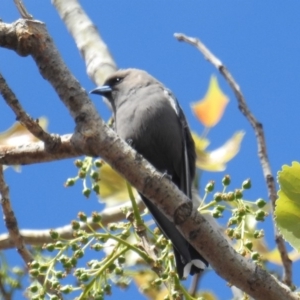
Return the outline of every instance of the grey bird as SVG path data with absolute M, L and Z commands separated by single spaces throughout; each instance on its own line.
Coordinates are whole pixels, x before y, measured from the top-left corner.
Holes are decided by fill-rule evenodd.
M 191 199 L 191 188 L 195 173 L 195 147 L 185 116 L 174 95 L 160 82 L 146 72 L 138 69 L 128 69 L 117 71 L 106 79 L 104 85 L 91 91 L 91 93 L 104 96 L 110 103 L 114 113 L 115 127 L 117 134 L 126 141 L 139 153 L 151 163 L 156 169 L 165 174 Z M 207 267 L 208 263 L 186 240 L 171 221 L 148 199 L 141 195 L 143 200 L 163 234 L 172 241 L 178 274 L 181 279 L 199 272 Z

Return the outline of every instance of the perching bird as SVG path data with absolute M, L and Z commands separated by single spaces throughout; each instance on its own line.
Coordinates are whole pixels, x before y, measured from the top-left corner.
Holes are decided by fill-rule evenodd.
M 114 114 L 116 133 L 131 145 L 136 151 L 142 155 L 159 171 L 167 174 L 176 185 L 191 199 L 191 187 L 195 172 L 195 146 L 185 117 L 182 110 L 173 94 L 160 82 L 146 72 L 138 69 L 127 69 L 118 71 L 108 77 L 103 86 L 95 88 L 91 93 L 104 96 L 110 103 Z M 143 200 L 163 234 L 172 241 L 179 278 L 185 278 L 190 274 L 198 273 L 208 265 L 207 261 L 189 244 L 171 221 L 149 200 L 141 195 Z

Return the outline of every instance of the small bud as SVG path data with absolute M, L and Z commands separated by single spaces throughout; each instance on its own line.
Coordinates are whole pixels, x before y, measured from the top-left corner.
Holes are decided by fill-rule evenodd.
M 222 200 L 222 193 L 218 192 L 214 194 L 214 200 L 217 202 L 221 202 Z
M 248 240 L 246 240 L 244 246 L 245 244 L 245 247 L 251 251 L 253 247 L 253 245 L 252 241 Z
M 46 244 L 44 248 L 48 251 L 50 252 L 54 251 L 55 247 L 56 246 L 52 243 L 48 243 L 50 244 Z
M 246 180 L 242 183 L 242 187 L 244 190 L 252 188 L 251 187 L 251 181 L 252 180 L 248 179 Z
M 81 236 L 80 241 L 81 244 L 87 244 L 88 240 L 88 237 L 86 236 Z
M 69 262 L 71 265 L 71 267 L 76 267 L 77 263 L 77 259 L 74 257 L 72 257 Z
M 123 256 L 119 256 L 118 258 L 118 262 L 121 264 L 124 264 L 126 260 L 127 259 Z
M 87 221 L 87 217 L 85 213 L 83 212 L 79 212 L 77 216 L 80 220 L 80 221 L 85 222 Z
M 85 188 L 82 190 L 82 194 L 87 198 L 89 198 L 89 197 L 91 193 L 91 189 L 87 188 Z
M 223 187 L 224 186 L 229 186 L 231 182 L 231 179 L 229 175 L 225 175 L 222 180 Z
M 73 230 L 77 230 L 80 229 L 80 223 L 78 221 L 74 220 L 71 222 L 71 225 Z
M 64 185 L 66 187 L 70 187 L 74 185 L 76 181 L 75 180 L 74 178 L 68 178 Z
M 235 217 L 231 217 L 228 222 L 227 226 L 229 226 L 234 225 L 238 223 L 238 219 Z
M 100 194 L 100 185 L 98 184 L 93 184 L 92 188 L 94 192 L 98 195 Z
M 233 192 L 229 192 L 227 195 L 227 196 L 226 200 L 230 202 L 235 200 L 235 194 Z
M 83 169 L 83 168 L 79 170 L 78 175 L 79 178 L 84 179 L 86 177 L 86 173 Z
M 73 287 L 70 285 L 64 285 L 66 286 L 61 286 L 60 289 L 61 292 L 65 294 L 68 294 L 72 292 L 73 291 Z
M 237 189 L 235 191 L 235 198 L 238 199 L 242 199 L 243 198 L 243 194 L 242 191 L 243 190 Z
M 209 193 L 213 191 L 214 189 L 215 182 L 213 181 L 211 181 L 206 185 L 205 190 L 208 194 Z
M 99 243 L 95 243 L 95 244 L 91 246 L 91 249 L 93 249 L 98 252 L 99 250 L 100 252 L 103 248 L 103 245 Z
M 57 271 L 55 274 L 55 277 L 58 279 L 63 279 L 65 277 L 65 273 L 61 271 Z
M 97 212 L 92 212 L 92 219 L 93 223 L 97 223 L 101 222 L 101 215 Z
M 162 279 L 160 278 L 158 278 L 154 280 L 154 285 L 159 286 L 162 284 Z
M 48 266 L 44 265 L 43 265 L 39 267 L 39 272 L 42 273 L 48 270 Z
M 30 292 L 35 293 L 38 291 L 38 286 L 35 284 L 31 285 L 29 288 Z
M 33 261 L 29 263 L 30 270 L 31 269 L 38 269 L 40 265 L 39 262 L 38 262 L 34 260 Z
M 222 205 L 217 205 L 215 209 L 219 211 L 219 212 L 223 212 L 224 211 L 226 207 Z
M 111 295 L 111 288 L 112 288 L 110 284 L 106 284 L 104 287 L 104 291 L 107 295 Z
M 93 170 L 90 172 L 91 179 L 92 177 L 96 182 L 99 178 L 99 173 L 97 171 Z
M 85 282 L 89 280 L 89 277 L 87 273 L 83 273 L 83 275 L 82 273 L 79 279 L 80 281 Z
M 82 258 L 84 255 L 84 251 L 81 249 L 79 249 L 75 251 L 74 256 L 74 257 L 78 258 Z
M 242 208 L 239 208 L 237 212 L 237 216 L 242 217 L 246 215 L 246 209 L 244 207 L 240 207 Z
M 266 204 L 266 201 L 264 199 L 260 198 L 257 200 L 256 200 L 255 204 L 256 202 L 256 204 L 259 208 L 263 208 Z
M 229 227 L 226 231 L 226 232 L 229 237 L 233 237 L 234 233 L 234 229 L 230 228 Z
M 65 255 L 63 255 L 57 260 L 64 264 L 65 263 L 67 262 L 69 258 Z
M 234 238 L 238 240 L 241 239 L 241 234 L 239 232 L 235 232 L 234 234 Z
M 33 269 L 29 270 L 29 272 L 30 276 L 34 277 L 34 278 L 39 276 L 39 271 L 36 269 Z
M 100 159 L 96 159 L 94 162 L 95 167 L 99 168 L 105 163 Z
M 59 238 L 59 235 L 57 231 L 51 229 L 49 233 L 50 233 L 50 237 L 55 240 Z
M 57 241 L 55 244 L 55 248 L 58 249 L 62 249 L 64 245 L 61 241 Z
M 264 236 L 264 232 L 261 228 L 261 230 L 255 230 L 253 234 L 254 238 L 258 239 L 259 238 L 263 237 Z
M 262 210 L 258 210 L 255 214 L 255 219 L 258 221 L 264 221 L 264 220 L 267 215 L 267 213 Z
M 116 268 L 116 265 L 113 263 L 112 263 L 108 266 L 108 270 L 111 272 L 115 270 L 114 269 Z
M 116 223 L 111 223 L 108 225 L 108 229 L 111 231 L 116 231 L 118 228 Z
M 72 243 L 71 246 L 72 251 L 74 251 L 78 250 L 80 246 L 76 243 Z
M 260 258 L 260 254 L 257 252 L 255 251 L 251 253 L 251 258 L 255 261 L 256 261 Z
M 59 300 L 59 297 L 56 295 L 50 295 L 49 298 L 49 300 Z M 60 286 L 58 285 L 56 286 L 52 285 L 53 290 L 54 289 L 56 289 Z M 57 283 L 59 284 L 58 281 Z
M 77 168 L 81 168 L 83 164 L 83 162 L 79 159 L 77 159 L 77 161 L 76 159 L 74 163 Z
M 119 276 L 123 275 L 123 268 L 122 268 L 118 266 L 119 267 L 116 267 L 114 271 L 116 275 L 120 275 Z
M 103 243 L 104 243 L 108 240 L 108 236 L 104 235 L 106 236 L 100 236 L 99 240 Z
M 212 215 L 214 218 L 218 218 L 222 217 L 222 213 L 219 211 L 215 209 L 212 211 Z

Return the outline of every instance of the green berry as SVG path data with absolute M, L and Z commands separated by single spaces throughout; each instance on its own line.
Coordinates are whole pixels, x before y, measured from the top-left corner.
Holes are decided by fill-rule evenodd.
M 256 202 L 256 204 L 259 208 L 263 208 L 266 204 L 266 201 L 264 199 L 260 198 L 257 200 L 256 200 L 255 204 Z
M 223 187 L 224 186 L 229 186 L 231 182 L 231 179 L 229 175 L 225 175 L 222 180 Z
M 251 187 L 251 181 L 252 180 L 248 179 L 246 180 L 242 183 L 242 187 L 244 190 L 252 188 Z

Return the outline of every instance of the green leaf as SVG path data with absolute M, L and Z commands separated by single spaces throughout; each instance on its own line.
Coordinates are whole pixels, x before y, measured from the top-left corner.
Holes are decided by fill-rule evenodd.
M 282 235 L 284 239 L 290 243 L 292 247 L 294 247 L 298 252 L 300 249 L 300 162 L 293 162 L 291 166 L 284 165 L 281 171 L 278 172 L 278 180 L 280 187 L 278 194 L 278 198 L 276 203 L 275 214 L 275 218 L 276 224 Z

